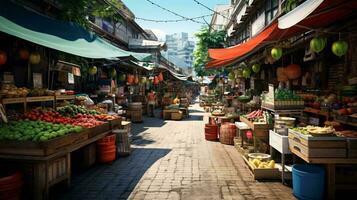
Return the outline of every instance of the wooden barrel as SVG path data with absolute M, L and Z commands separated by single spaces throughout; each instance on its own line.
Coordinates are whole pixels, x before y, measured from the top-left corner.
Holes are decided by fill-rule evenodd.
M 226 122 L 221 125 L 220 132 L 220 137 L 219 139 L 222 144 L 234 145 L 234 138 L 236 135 L 236 127 L 234 123 L 232 123 Z
M 129 103 L 128 108 L 129 106 L 129 110 L 142 110 L 142 103 L 140 102 L 131 102 L 133 103 Z
M 212 141 L 216 141 L 218 137 L 218 126 L 215 124 L 206 124 L 205 127 L 205 139 L 208 140 Z

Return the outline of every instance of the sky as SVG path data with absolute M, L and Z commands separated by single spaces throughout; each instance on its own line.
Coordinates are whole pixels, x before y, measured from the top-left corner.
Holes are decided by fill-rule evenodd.
M 171 23 L 167 23 L 149 22 L 136 19 L 136 21 L 142 28 L 147 29 L 152 29 L 159 39 L 163 39 L 165 36 L 165 34 L 170 34 L 174 33 L 185 32 L 189 33 L 191 41 L 194 40 L 194 33 L 198 31 L 203 25 L 188 21 Z M 162 9 L 157 7 L 146 0 L 123 0 L 124 4 L 133 12 L 136 17 L 148 19 L 161 20 L 170 20 L 183 19 L 178 16 L 176 16 Z M 161 6 L 179 14 L 185 17 L 190 18 L 205 15 L 212 14 L 213 12 L 202 6 L 197 4 L 194 0 L 150 0 L 153 2 Z M 217 4 L 228 4 L 231 0 L 197 0 L 201 3 L 213 9 Z M 205 18 L 208 23 L 212 20 L 210 16 Z M 201 18 L 199 21 L 204 22 Z

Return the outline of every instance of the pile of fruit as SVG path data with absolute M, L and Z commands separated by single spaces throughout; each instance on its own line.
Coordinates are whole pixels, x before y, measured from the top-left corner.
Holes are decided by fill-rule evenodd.
M 80 126 L 76 126 L 61 124 L 55 124 L 46 122 L 38 121 L 34 121 L 24 120 L 22 121 L 18 121 L 12 122 L 1 127 L 0 128 L 0 140 L 6 140 L 29 141 L 36 141 L 34 142 L 42 141 L 46 141 L 50 139 L 58 137 L 63 136 L 70 133 L 75 132 L 77 133 L 82 131 L 82 128 Z
M 34 121 L 42 121 L 54 123 L 59 124 L 68 124 L 76 126 L 79 126 L 87 128 L 92 128 L 96 126 L 100 125 L 104 123 L 103 121 L 99 121 L 105 118 L 110 118 L 108 117 L 104 117 L 104 115 L 95 115 L 78 114 L 73 117 L 74 118 L 63 116 L 59 113 L 60 112 L 41 110 L 42 109 L 36 109 L 31 111 L 24 114 L 23 118 L 26 119 Z
M 73 105 L 71 104 L 57 109 L 57 110 L 61 115 L 69 117 L 74 117 L 78 114 L 83 114 L 96 115 L 101 114 L 97 111 L 93 110 L 89 110 L 84 107 L 85 106 L 81 106 Z
M 0 95 L 0 97 L 12 98 L 21 97 L 26 97 L 28 95 L 29 91 L 30 90 L 24 87 L 20 88 L 18 88 L 12 84 L 3 84 L 1 88 Z
M 70 124 L 77 126 L 81 126 L 87 128 L 92 128 L 96 126 L 98 126 L 104 124 L 104 122 L 102 121 L 97 120 L 95 116 L 91 115 L 89 115 L 77 114 L 75 118 L 74 118 L 72 123 Z
M 335 129 L 331 126 L 320 127 L 318 126 L 308 126 L 304 127 L 300 127 L 292 128 L 292 130 L 296 131 L 303 134 L 308 135 L 312 134 L 317 135 L 326 135 L 331 134 L 335 132 Z
M 249 120 L 253 122 L 264 123 L 272 124 L 270 123 L 272 123 L 272 119 L 269 113 L 260 109 L 256 110 L 244 116 Z
M 265 162 L 258 159 L 254 159 L 249 161 L 255 168 L 258 168 L 263 169 L 261 168 L 271 169 L 275 168 L 275 161 L 273 160 Z
M 98 114 L 100 115 L 95 115 L 95 117 L 97 120 L 106 121 L 118 119 L 119 117 L 118 115 L 114 115 L 102 114 Z

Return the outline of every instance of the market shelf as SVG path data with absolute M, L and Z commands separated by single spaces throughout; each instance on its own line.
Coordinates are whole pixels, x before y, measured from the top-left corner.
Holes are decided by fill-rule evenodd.
M 75 99 L 75 95 L 58 95 L 54 97 L 56 98 L 54 99 L 59 100 L 74 100 Z
M 55 100 L 54 96 L 40 96 L 38 97 L 28 97 L 26 98 L 26 102 L 42 102 L 49 101 L 53 101 Z
M 355 122 L 350 122 L 337 119 L 333 120 L 342 124 L 353 126 L 357 127 L 357 123 Z
M 2 99 L 2 103 L 5 104 L 13 104 L 24 103 L 26 102 L 26 98 L 24 97 L 21 97 L 17 98 L 6 98 Z
M 261 108 L 275 113 L 280 114 L 301 114 L 303 110 L 304 109 L 279 109 L 277 110 L 263 106 L 261 106 Z

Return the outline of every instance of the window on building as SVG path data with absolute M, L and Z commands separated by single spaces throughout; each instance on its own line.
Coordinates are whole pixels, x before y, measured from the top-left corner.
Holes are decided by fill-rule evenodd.
M 277 13 L 278 9 L 278 0 L 266 0 L 265 3 L 265 23 L 266 25 L 269 24 Z

